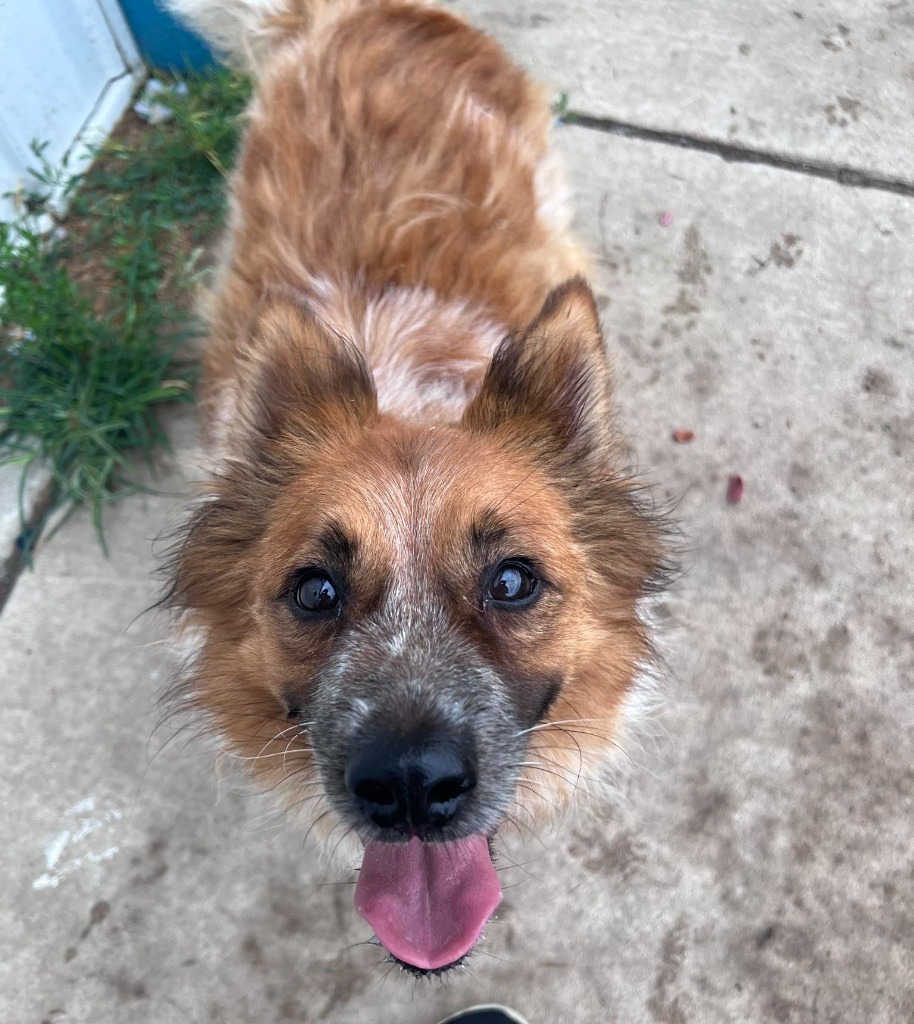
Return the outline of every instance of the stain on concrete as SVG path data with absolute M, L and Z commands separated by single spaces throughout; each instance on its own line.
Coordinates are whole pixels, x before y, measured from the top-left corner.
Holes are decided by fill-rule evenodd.
M 276 932 L 283 937 L 290 938 L 309 931 L 313 924 L 303 912 L 300 892 L 293 886 L 277 881 L 271 881 L 269 887 L 269 903 Z
M 852 47 L 851 37 L 851 30 L 846 24 L 836 24 L 835 30 L 819 41 L 823 48 L 830 52 L 837 53 Z
M 688 354 L 689 369 L 686 373 L 684 379 L 691 390 L 700 400 L 705 401 L 712 397 L 718 389 L 720 376 L 720 362 L 715 353 L 710 353 L 706 356 L 694 356 Z
M 613 833 L 600 832 L 588 833 L 576 829 L 572 833 L 574 840 L 569 850 L 570 854 L 578 859 L 587 870 L 606 876 L 625 880 L 629 880 L 643 868 L 647 860 L 647 852 L 642 840 L 631 832 L 623 829 Z
M 914 926 L 910 906 L 897 898 L 899 883 L 910 886 L 910 865 L 904 857 L 893 871 L 884 863 L 875 875 L 872 843 L 897 813 L 900 784 L 914 794 L 914 768 L 905 764 L 907 753 L 884 745 L 882 739 L 891 733 L 890 718 L 864 693 L 851 686 L 837 689 L 833 681 L 808 695 L 798 711 L 801 724 L 792 748 L 791 775 L 779 785 L 786 798 L 776 827 L 791 845 L 774 858 L 757 856 L 751 867 L 760 922 L 730 947 L 741 977 L 749 982 L 759 1018 L 796 1024 L 850 1020 L 838 986 L 809 984 L 811 979 L 831 977 L 839 964 L 861 976 L 878 976 L 883 968 L 873 950 L 857 941 L 860 934 L 879 933 L 904 958 Z M 902 990 L 889 991 L 874 984 L 856 1004 L 852 1019 L 907 1020 L 914 1000 Z M 818 652 L 827 664 L 842 665 L 855 637 L 843 622 L 831 626 Z M 847 898 L 835 897 L 846 886 Z
M 147 845 L 146 857 L 136 855 L 131 858 L 131 866 L 145 869 L 132 876 L 131 883 L 132 887 L 141 887 L 151 885 L 163 878 L 169 870 L 169 866 L 165 858 L 165 852 L 167 848 L 167 839 L 163 837 L 153 837 Z
M 887 423 L 882 424 L 883 435 L 889 440 L 891 446 L 890 450 L 895 457 L 902 458 L 909 458 L 911 452 L 914 448 L 914 413 L 904 416 L 892 416 Z
M 83 933 L 83 937 L 88 934 L 91 928 L 107 919 L 111 910 L 110 904 L 105 900 L 100 900 L 93 905 L 90 912 L 90 916 L 88 925 Z
M 747 271 L 748 276 L 755 276 L 771 266 L 781 268 L 792 269 L 803 254 L 804 250 L 801 245 L 802 238 L 792 233 L 784 233 L 780 239 L 771 243 L 767 256 L 763 259 L 756 255 L 752 255 L 752 264 Z
M 250 964 L 260 973 L 266 973 L 267 969 L 267 963 L 261 946 L 259 941 L 255 935 L 249 934 L 243 940 L 241 946 L 241 951 L 244 958 Z
M 90 910 L 88 922 L 80 933 L 76 945 L 67 947 L 64 954 L 64 962 L 71 962 L 78 954 L 78 947 L 85 940 L 95 927 L 105 921 L 109 915 L 111 910 L 110 904 L 105 900 L 100 900 L 95 903 Z
M 841 623 L 830 627 L 825 637 L 818 646 L 817 654 L 819 664 L 823 671 L 833 674 L 845 674 L 849 671 L 848 656 L 851 640 L 850 629 L 846 623 Z
M 889 398 L 897 397 L 897 389 L 890 375 L 884 371 L 876 368 L 867 368 L 864 373 L 861 387 L 863 392 Z
M 776 267 L 792 269 L 801 257 L 804 250 L 800 244 L 803 239 L 791 233 L 781 235 L 781 240 L 772 243 L 769 250 L 768 262 Z
M 890 3 L 886 5 L 886 11 L 889 12 L 890 18 L 891 28 L 898 28 L 907 29 L 914 28 L 914 12 L 910 8 L 908 0 L 899 0 L 899 2 Z
M 681 286 L 674 300 L 661 308 L 666 319 L 661 324 L 661 331 L 673 337 L 680 337 L 683 332 L 690 332 L 696 329 L 702 308 L 699 301 L 707 292 L 707 278 L 712 274 L 712 265 L 699 230 L 694 223 L 685 228 L 679 263 L 676 273 Z
M 785 621 L 781 620 L 759 627 L 754 633 L 751 648 L 752 657 L 762 668 L 764 675 L 768 677 L 790 676 L 808 669 L 809 661 L 804 645 L 799 636 Z
M 684 832 L 691 837 L 722 833 L 724 823 L 731 818 L 733 807 L 731 794 L 724 786 L 710 784 L 705 778 L 694 786 L 689 797 L 691 812 L 685 823 Z
M 647 1007 L 654 1021 L 658 1024 L 687 1024 L 687 1018 L 680 1002 L 679 984 L 687 949 L 688 928 L 684 918 L 680 917 L 677 923 L 665 934 L 660 951 L 660 965 L 655 979 L 653 991 L 647 1003 Z
M 875 625 L 876 635 L 890 657 L 901 666 L 900 677 L 907 691 L 914 690 L 914 629 L 909 625 L 903 625 L 894 615 L 886 614 L 877 619 Z
M 680 289 L 674 302 L 662 307 L 662 312 L 667 315 L 686 317 L 701 312 L 701 307 L 694 302 L 686 289 Z
M 147 999 L 149 994 L 145 983 L 141 980 L 132 978 L 125 971 L 121 971 L 108 981 L 122 1002 L 131 1002 Z
M 680 282 L 686 286 L 704 290 L 706 286 L 707 277 L 711 275 L 713 270 L 709 255 L 704 245 L 700 231 L 695 224 L 690 224 L 686 229 L 684 235 L 682 257 L 677 276 Z
M 809 467 L 793 460 L 787 474 L 787 484 L 792 495 L 800 500 L 810 499 L 818 492 L 818 486 Z
M 826 105 L 823 109 L 829 125 L 845 128 L 851 123 L 859 123 L 862 106 L 861 102 L 850 97 L 844 96 L 838 96 L 835 103 Z

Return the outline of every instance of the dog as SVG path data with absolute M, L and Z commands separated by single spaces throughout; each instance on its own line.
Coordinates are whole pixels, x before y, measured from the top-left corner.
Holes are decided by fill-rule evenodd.
M 611 372 L 583 249 L 571 235 L 559 163 L 548 146 L 552 115 L 545 93 L 489 38 L 454 14 L 414 0 L 168 0 L 172 9 L 253 75 L 255 87 L 230 194 L 228 233 L 203 307 L 207 329 L 201 402 L 212 470 L 173 552 L 168 600 L 200 637 L 198 655 L 173 695 L 197 712 L 263 786 L 276 790 L 318 836 L 356 836 L 362 857 L 354 904 L 390 957 L 415 974 L 443 973 L 461 964 L 476 944 L 501 895 L 492 855 L 500 826 L 521 814 L 538 826 L 569 806 L 580 779 L 603 771 L 655 665 L 655 645 L 645 605 L 668 580 L 668 531 L 644 484 L 631 472 L 629 448 L 614 419 Z

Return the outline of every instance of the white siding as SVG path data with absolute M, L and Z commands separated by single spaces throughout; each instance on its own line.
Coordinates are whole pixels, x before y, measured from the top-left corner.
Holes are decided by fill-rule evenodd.
M 45 156 L 55 166 L 69 153 L 71 166 L 76 170 L 85 160 L 87 146 L 103 140 L 125 110 L 143 73 L 141 61 L 117 4 L 111 0 L 0 0 L 0 194 L 20 189 L 28 168 L 36 162 L 29 148 L 32 140 L 49 143 Z M 0 199 L 0 220 L 10 217 L 13 208 L 8 200 Z

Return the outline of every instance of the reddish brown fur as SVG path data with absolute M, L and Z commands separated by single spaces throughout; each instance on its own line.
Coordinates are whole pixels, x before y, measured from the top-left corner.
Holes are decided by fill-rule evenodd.
M 306 741 L 285 719 L 334 645 L 332 624 L 301 629 L 281 600 L 290 572 L 321 560 L 314 543 L 327 522 L 339 522 L 359 546 L 351 584 L 353 617 L 368 614 L 405 561 L 447 607 L 458 629 L 516 685 L 518 703 L 537 704 L 541 679 L 565 681 L 547 721 L 582 720 L 576 734 L 534 733 L 533 749 L 569 773 L 545 788 L 532 772 L 518 799 L 538 810 L 571 794 L 580 744 L 590 764 L 609 751 L 624 698 L 651 657 L 651 639 L 636 607 L 663 574 L 662 526 L 639 504 L 637 487 L 624 473 L 625 450 L 612 424 L 610 375 L 592 297 L 583 282 L 552 291 L 585 267 L 577 245 L 538 214 L 537 169 L 547 154 L 550 113 L 542 94 L 491 40 L 450 14 L 407 2 L 381 1 L 323 8 L 311 24 L 294 15 L 280 22 L 289 35 L 262 72 L 232 190 L 234 213 L 222 267 L 208 303 L 207 394 L 211 416 L 231 420 L 218 426 L 221 465 L 175 559 L 173 599 L 203 633 L 203 652 L 185 688 L 229 745 L 269 784 L 283 784 L 288 801 L 311 810 L 321 803 Z M 429 376 L 461 375 L 472 398 L 462 418 L 442 423 L 431 413 L 416 421 L 379 408 L 369 372 L 383 362 L 396 337 L 339 340 L 329 328 L 322 282 L 330 280 L 355 323 L 390 289 L 420 289 L 470 312 L 428 338 L 412 341 L 411 364 Z M 473 602 L 481 567 L 465 539 L 495 505 L 507 522 L 512 542 L 541 564 L 557 585 L 530 612 L 486 619 Z M 496 323 L 509 337 L 490 366 L 474 332 L 472 316 Z
M 260 84 L 232 191 L 238 208 L 227 265 L 209 316 L 214 331 L 207 355 L 210 381 L 232 376 L 235 350 L 265 289 L 281 286 L 308 292 L 311 275 L 322 271 L 362 282 L 350 297 L 358 313 L 372 294 L 391 285 L 430 287 L 443 300 L 471 300 L 509 330 L 521 329 L 533 318 L 550 288 L 584 269 L 583 257 L 570 238 L 559 238 L 536 218 L 535 172 L 547 152 L 551 114 L 540 89 L 509 63 L 496 43 L 448 13 L 407 3 L 367 4 L 293 41 L 276 59 Z M 478 117 L 463 116 L 467 99 Z M 455 359 L 468 354 L 452 346 Z M 427 358 L 440 359 L 437 348 Z

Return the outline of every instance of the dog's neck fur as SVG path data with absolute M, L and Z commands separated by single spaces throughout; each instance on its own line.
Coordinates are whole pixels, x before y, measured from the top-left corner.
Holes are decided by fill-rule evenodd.
M 433 423 L 457 421 L 479 385 L 491 355 L 507 331 L 467 302 L 443 301 L 430 289 L 394 287 L 367 298 L 361 289 L 318 279 L 308 299 L 313 312 L 327 329 L 353 342 L 363 353 L 374 377 L 380 410 L 407 419 Z

